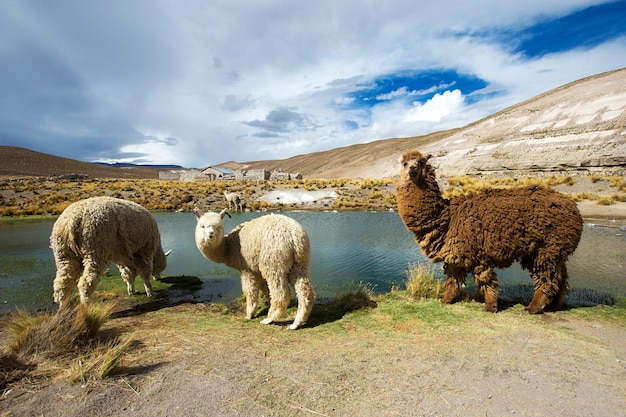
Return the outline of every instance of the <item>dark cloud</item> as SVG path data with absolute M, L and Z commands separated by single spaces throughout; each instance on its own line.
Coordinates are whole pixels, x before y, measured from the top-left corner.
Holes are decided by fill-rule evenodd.
M 258 119 L 243 123 L 246 125 L 264 130 L 265 131 L 279 133 L 285 133 L 295 131 L 310 131 L 315 130 L 316 124 L 311 116 L 297 112 L 290 108 L 279 108 L 269 112 L 269 113 L 264 120 L 258 120 Z

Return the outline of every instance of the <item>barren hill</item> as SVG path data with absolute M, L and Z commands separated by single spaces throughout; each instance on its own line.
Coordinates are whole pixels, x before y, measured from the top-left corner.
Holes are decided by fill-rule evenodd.
M 246 163 L 250 168 L 282 169 L 287 172 L 299 172 L 308 178 L 365 177 L 389 177 L 397 174 L 397 159 L 402 152 L 415 148 L 433 154 L 433 160 L 442 175 L 480 174 L 507 175 L 547 174 L 559 172 L 576 173 L 595 172 L 622 175 L 626 174 L 626 68 L 576 81 L 545 93 L 462 128 L 418 137 L 383 140 L 294 157 L 277 161 L 261 161 Z
M 52 176 L 85 175 L 95 178 L 158 178 L 158 169 L 142 167 L 126 167 L 118 168 L 99 164 L 84 162 L 42 153 L 19 147 L 7 146 L 0 146 L 0 175 L 15 176 Z

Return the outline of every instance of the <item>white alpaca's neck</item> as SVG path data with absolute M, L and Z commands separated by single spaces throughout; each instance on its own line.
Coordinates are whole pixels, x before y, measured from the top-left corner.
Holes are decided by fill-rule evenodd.
M 202 242 L 202 253 L 209 259 L 217 263 L 227 264 L 227 242 L 226 235 L 220 239 L 216 241 L 210 242 Z

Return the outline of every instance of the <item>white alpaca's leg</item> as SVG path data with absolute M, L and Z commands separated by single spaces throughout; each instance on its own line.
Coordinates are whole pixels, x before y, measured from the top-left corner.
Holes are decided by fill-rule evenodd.
M 261 321 L 261 324 L 270 324 L 280 319 L 284 314 L 289 305 L 290 299 L 290 293 L 287 275 L 283 273 L 278 273 L 276 272 L 272 274 L 264 275 L 267 279 L 270 297 L 270 306 L 267 318 Z
M 153 268 L 152 259 L 152 254 L 150 253 L 143 256 L 138 262 L 136 268 L 138 269 L 138 273 L 141 277 L 143 281 L 145 291 L 148 297 L 154 297 L 154 292 L 152 286 L 152 266 Z M 133 270 L 133 274 L 137 275 L 137 271 Z
M 81 303 L 86 304 L 89 302 L 99 282 L 100 277 L 107 262 L 101 263 L 93 260 L 89 258 L 85 258 L 83 261 L 84 268 L 83 273 L 78 282 L 78 290 Z
M 312 310 L 316 295 L 313 287 L 308 268 L 300 266 L 295 266 L 290 273 L 290 281 L 293 285 L 298 299 L 298 306 L 296 316 L 292 325 L 288 326 L 290 330 L 294 330 L 306 323 Z
M 260 290 L 258 283 L 258 278 L 252 273 L 248 271 L 241 271 L 241 279 L 242 291 L 246 298 L 246 318 L 251 320 L 255 316 L 258 305 L 259 292 Z
M 142 275 L 143 282 L 144 284 L 144 288 L 147 296 L 152 297 L 155 295 L 151 284 L 151 275 L 152 274 L 149 273 Z
M 57 270 L 55 278 L 53 282 L 53 300 L 58 303 L 60 307 L 67 303 L 70 299 L 73 287 L 76 285 L 82 273 L 83 266 L 79 259 L 73 258 L 63 258 L 57 260 Z
M 127 286 L 127 291 L 129 295 L 135 294 L 135 289 L 134 284 L 136 275 L 134 270 L 126 266 L 118 265 L 118 268 L 120 272 L 122 279 L 126 282 Z

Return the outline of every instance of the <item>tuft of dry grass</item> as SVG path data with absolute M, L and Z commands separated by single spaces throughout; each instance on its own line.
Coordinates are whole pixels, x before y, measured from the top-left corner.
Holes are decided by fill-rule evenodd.
M 9 348 L 12 352 L 22 355 L 32 355 L 39 354 L 50 358 L 63 356 L 75 349 L 84 346 L 97 335 L 99 330 L 109 317 L 114 307 L 112 303 L 95 303 L 87 307 L 82 304 L 61 308 L 55 315 L 34 315 L 21 311 L 11 318 L 7 327 L 10 334 Z
M 436 277 L 434 265 L 422 263 L 416 264 L 409 264 L 409 269 L 405 271 L 407 279 L 406 282 L 406 288 L 408 293 L 413 297 L 419 299 L 432 299 L 441 297 L 443 294 L 443 283 Z
M 19 311 L 10 317 L 6 325 L 8 335 L 7 348 L 12 355 L 22 361 L 37 363 L 38 372 L 51 376 L 68 375 L 71 382 L 81 381 L 85 383 L 88 379 L 105 378 L 111 374 L 125 353 L 135 342 L 129 337 L 122 339 L 113 334 L 102 335 L 101 329 L 110 317 L 115 307 L 115 303 L 93 303 L 88 306 L 80 304 L 61 308 L 56 314 L 36 314 L 23 311 Z

